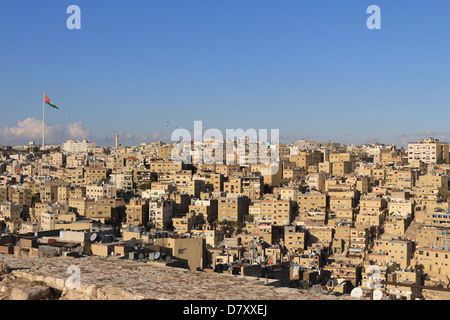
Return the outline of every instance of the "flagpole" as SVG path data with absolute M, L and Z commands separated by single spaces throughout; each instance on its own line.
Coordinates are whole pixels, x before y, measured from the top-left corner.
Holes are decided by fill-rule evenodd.
M 42 131 L 42 149 L 44 149 L 45 143 L 45 91 L 43 94 L 43 114 Z

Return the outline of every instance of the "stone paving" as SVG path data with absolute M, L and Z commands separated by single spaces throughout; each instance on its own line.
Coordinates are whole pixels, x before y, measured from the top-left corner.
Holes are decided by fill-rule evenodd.
M 277 287 L 265 285 L 263 279 L 193 271 L 156 264 L 150 264 L 134 261 L 92 257 L 73 258 L 69 257 L 45 258 L 17 258 L 7 255 L 0 255 L 0 262 L 6 263 L 10 267 L 12 276 L 31 281 L 43 282 L 47 285 L 62 292 L 61 299 L 76 300 L 136 300 L 145 299 L 168 300 L 308 300 L 337 299 L 352 299 L 347 296 L 312 295 L 303 290 L 293 288 Z M 78 266 L 80 273 L 80 282 L 77 288 L 73 288 L 74 283 L 68 278 L 75 275 L 67 271 L 71 265 Z

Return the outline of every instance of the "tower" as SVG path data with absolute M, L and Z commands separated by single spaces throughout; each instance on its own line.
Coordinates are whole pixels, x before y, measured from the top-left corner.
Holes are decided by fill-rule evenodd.
M 116 150 L 118 147 L 119 138 L 119 134 L 116 132 L 115 145 Z

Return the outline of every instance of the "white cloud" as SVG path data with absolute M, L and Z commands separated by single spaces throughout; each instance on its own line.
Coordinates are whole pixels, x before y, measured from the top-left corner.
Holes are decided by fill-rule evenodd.
M 422 136 L 434 136 L 438 135 L 442 137 L 445 137 L 450 135 L 450 131 L 446 131 L 428 130 L 423 130 L 418 132 L 418 134 Z
M 122 131 L 118 132 L 119 138 L 119 144 L 126 145 L 135 145 L 139 144 L 143 142 L 153 142 L 157 141 L 160 136 L 160 131 L 158 130 L 151 134 L 144 134 L 136 135 L 128 133 Z M 103 138 L 95 139 L 98 143 L 113 146 L 115 143 L 115 134 L 113 135 L 108 135 Z
M 409 140 L 409 135 L 403 134 L 399 133 L 401 134 L 397 134 L 397 137 L 400 142 L 399 146 L 407 146 L 410 139 Z
M 158 129 L 152 136 L 152 137 L 154 140 L 158 139 L 160 135 L 160 131 Z
M 81 122 L 75 122 L 77 123 L 69 124 L 68 127 L 68 136 L 70 139 L 74 139 L 79 140 L 88 139 L 90 136 L 90 129 L 84 127 L 83 123 Z
M 0 128 L 0 144 L 6 145 L 10 144 L 17 145 L 21 145 L 26 144 L 31 141 L 38 143 L 41 143 L 42 139 L 42 120 L 33 118 L 28 118 L 22 121 L 18 121 L 18 125 L 14 127 L 6 127 Z M 68 139 L 89 139 L 90 130 L 85 128 L 81 121 L 76 123 L 70 124 L 66 127 L 62 125 L 45 124 L 45 144 L 60 144 L 64 142 Z
M 96 142 L 101 145 L 114 145 L 115 141 L 115 135 L 108 135 L 103 138 L 91 137 L 91 129 L 84 126 L 83 122 L 80 121 L 66 125 L 59 125 L 45 124 L 45 144 L 61 144 L 69 139 L 78 140 L 90 140 Z M 42 120 L 34 118 L 29 118 L 18 122 L 17 126 L 0 128 L 0 145 L 24 145 L 31 141 L 41 145 L 42 139 Z M 131 133 L 119 132 L 119 143 L 125 143 L 128 145 L 138 144 L 142 142 L 155 142 L 160 136 L 161 132 L 157 129 L 154 133 L 148 134 L 135 135 Z

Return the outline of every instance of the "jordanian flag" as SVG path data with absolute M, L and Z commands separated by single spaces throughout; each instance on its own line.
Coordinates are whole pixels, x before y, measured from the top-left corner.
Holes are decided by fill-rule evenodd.
M 50 106 L 55 109 L 59 109 L 56 105 L 55 106 L 47 96 L 48 95 L 44 94 L 44 103 L 48 104 Z

